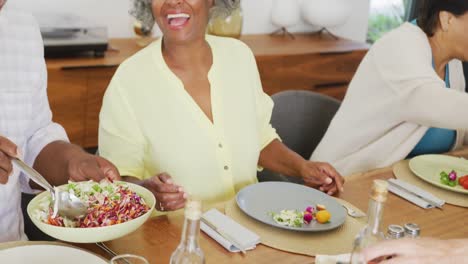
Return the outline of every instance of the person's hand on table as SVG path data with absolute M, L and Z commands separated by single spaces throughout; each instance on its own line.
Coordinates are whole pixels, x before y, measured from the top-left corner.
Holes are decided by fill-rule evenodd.
M 175 185 L 170 175 L 163 173 L 162 174 L 156 175 L 144 181 L 142 185 L 148 189 L 153 192 L 157 201 L 156 206 L 157 211 L 174 211 L 180 209 L 184 207 L 188 196 L 182 187 Z
M 112 163 L 105 159 L 101 157 L 87 153 L 83 151 L 75 153 L 71 155 L 68 161 L 68 168 L 69 179 L 76 182 L 83 181 L 92 180 L 98 182 L 102 180 L 107 178 L 113 180 L 122 180 L 117 169 Z
M 423 239 L 405 239 L 391 240 L 379 243 L 371 247 L 367 248 L 363 252 L 363 256 L 367 263 L 392 264 L 412 264 L 417 263 L 432 264 L 436 264 L 468 263 L 468 239 L 438 240 L 436 239 L 427 238 Z M 376 259 L 387 259 L 379 262 L 372 261 Z
M 319 162 L 305 161 L 302 166 L 301 170 L 301 175 L 306 185 L 311 187 L 318 188 L 329 195 L 332 195 L 338 192 L 343 192 L 344 179 L 330 164 L 326 163 Z
M 8 179 L 12 172 L 13 168 L 12 162 L 11 161 L 11 157 L 15 157 L 18 155 L 17 152 L 17 146 L 12 142 L 6 138 L 0 135 L 0 184 L 6 184 L 8 181 Z

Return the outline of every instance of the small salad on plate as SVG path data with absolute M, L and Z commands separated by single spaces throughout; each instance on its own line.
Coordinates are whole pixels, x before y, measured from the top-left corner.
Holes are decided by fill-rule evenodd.
M 453 168 L 448 174 L 445 170 L 440 173 L 440 183 L 451 187 L 455 187 L 458 185 L 457 184 L 464 188 L 466 190 L 468 190 L 468 175 L 462 176 L 460 176 Z
M 330 222 L 331 215 L 329 211 L 327 211 L 325 205 L 318 204 L 314 207 L 309 205 L 304 211 L 294 210 L 287 210 L 289 209 L 282 210 L 278 213 L 272 212 L 269 213 L 270 215 L 277 224 L 284 226 L 294 227 L 299 228 L 304 226 L 302 225 L 308 225 L 314 221 L 319 222 L 317 223 L 324 224 Z
M 114 183 L 107 180 L 97 183 L 92 181 L 84 182 L 69 182 L 65 187 L 67 191 L 77 196 L 84 204 L 88 206 L 88 212 L 83 216 L 78 218 L 72 219 L 60 216 L 53 217 L 53 203 L 50 196 L 45 196 L 39 203 L 38 207 L 34 212 L 32 216 L 44 223 L 61 227 L 84 228 L 109 226 L 126 222 L 139 217 L 145 214 L 151 209 L 147 204 L 144 199 L 135 192 L 129 189 L 125 183 L 119 182 Z

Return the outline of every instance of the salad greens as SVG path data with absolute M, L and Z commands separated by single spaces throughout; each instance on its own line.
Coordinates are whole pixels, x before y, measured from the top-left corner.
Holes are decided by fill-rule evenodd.
M 292 227 L 302 227 L 304 220 L 304 212 L 302 212 L 295 210 L 282 210 L 278 213 L 271 212 L 270 214 L 275 222 L 280 225 Z

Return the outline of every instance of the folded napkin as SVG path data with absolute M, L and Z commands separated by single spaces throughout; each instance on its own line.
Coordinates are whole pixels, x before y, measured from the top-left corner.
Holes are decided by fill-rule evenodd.
M 437 206 L 442 207 L 445 203 L 445 201 L 422 189 L 418 187 L 401 180 L 395 179 L 389 179 L 388 181 L 389 183 L 388 190 L 393 193 L 409 201 L 422 208 L 427 209 L 433 208 Z
M 238 243 L 246 250 L 250 250 L 255 248 L 258 243 L 260 243 L 260 237 L 256 234 L 239 224 L 229 217 L 223 214 L 216 209 L 211 209 L 203 214 L 203 218 L 207 220 L 218 229 L 218 230 L 227 235 Z M 234 246 L 233 242 L 224 237 L 218 232 L 207 225 L 201 221 L 201 230 L 203 231 L 229 251 L 232 252 L 238 252 L 241 250 L 235 246 Z
M 315 264 L 333 264 L 346 263 L 350 263 L 351 254 L 343 254 L 339 255 L 317 255 L 315 258 Z

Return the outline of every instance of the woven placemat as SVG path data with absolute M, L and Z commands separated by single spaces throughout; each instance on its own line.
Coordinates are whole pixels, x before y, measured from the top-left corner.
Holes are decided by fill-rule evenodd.
M 300 232 L 281 229 L 264 224 L 248 216 L 241 211 L 237 205 L 235 199 L 226 203 L 225 211 L 227 215 L 242 225 L 259 235 L 261 239 L 261 243 L 267 246 L 284 251 L 312 256 L 319 255 L 331 255 L 347 253 L 351 252 L 354 239 L 356 235 L 366 224 L 366 217 L 357 219 L 348 216 L 344 224 L 340 227 L 334 230 L 323 232 Z M 360 210 L 344 200 L 337 199 L 338 202 L 350 207 L 355 210 L 361 212 Z
M 410 169 L 408 159 L 403 161 L 399 162 L 393 166 L 393 171 L 396 178 L 404 181 L 414 185 L 423 189 L 444 200 L 446 203 L 458 206 L 464 207 L 468 207 L 468 195 L 460 193 L 449 191 L 435 186 L 421 179 L 414 174 Z

